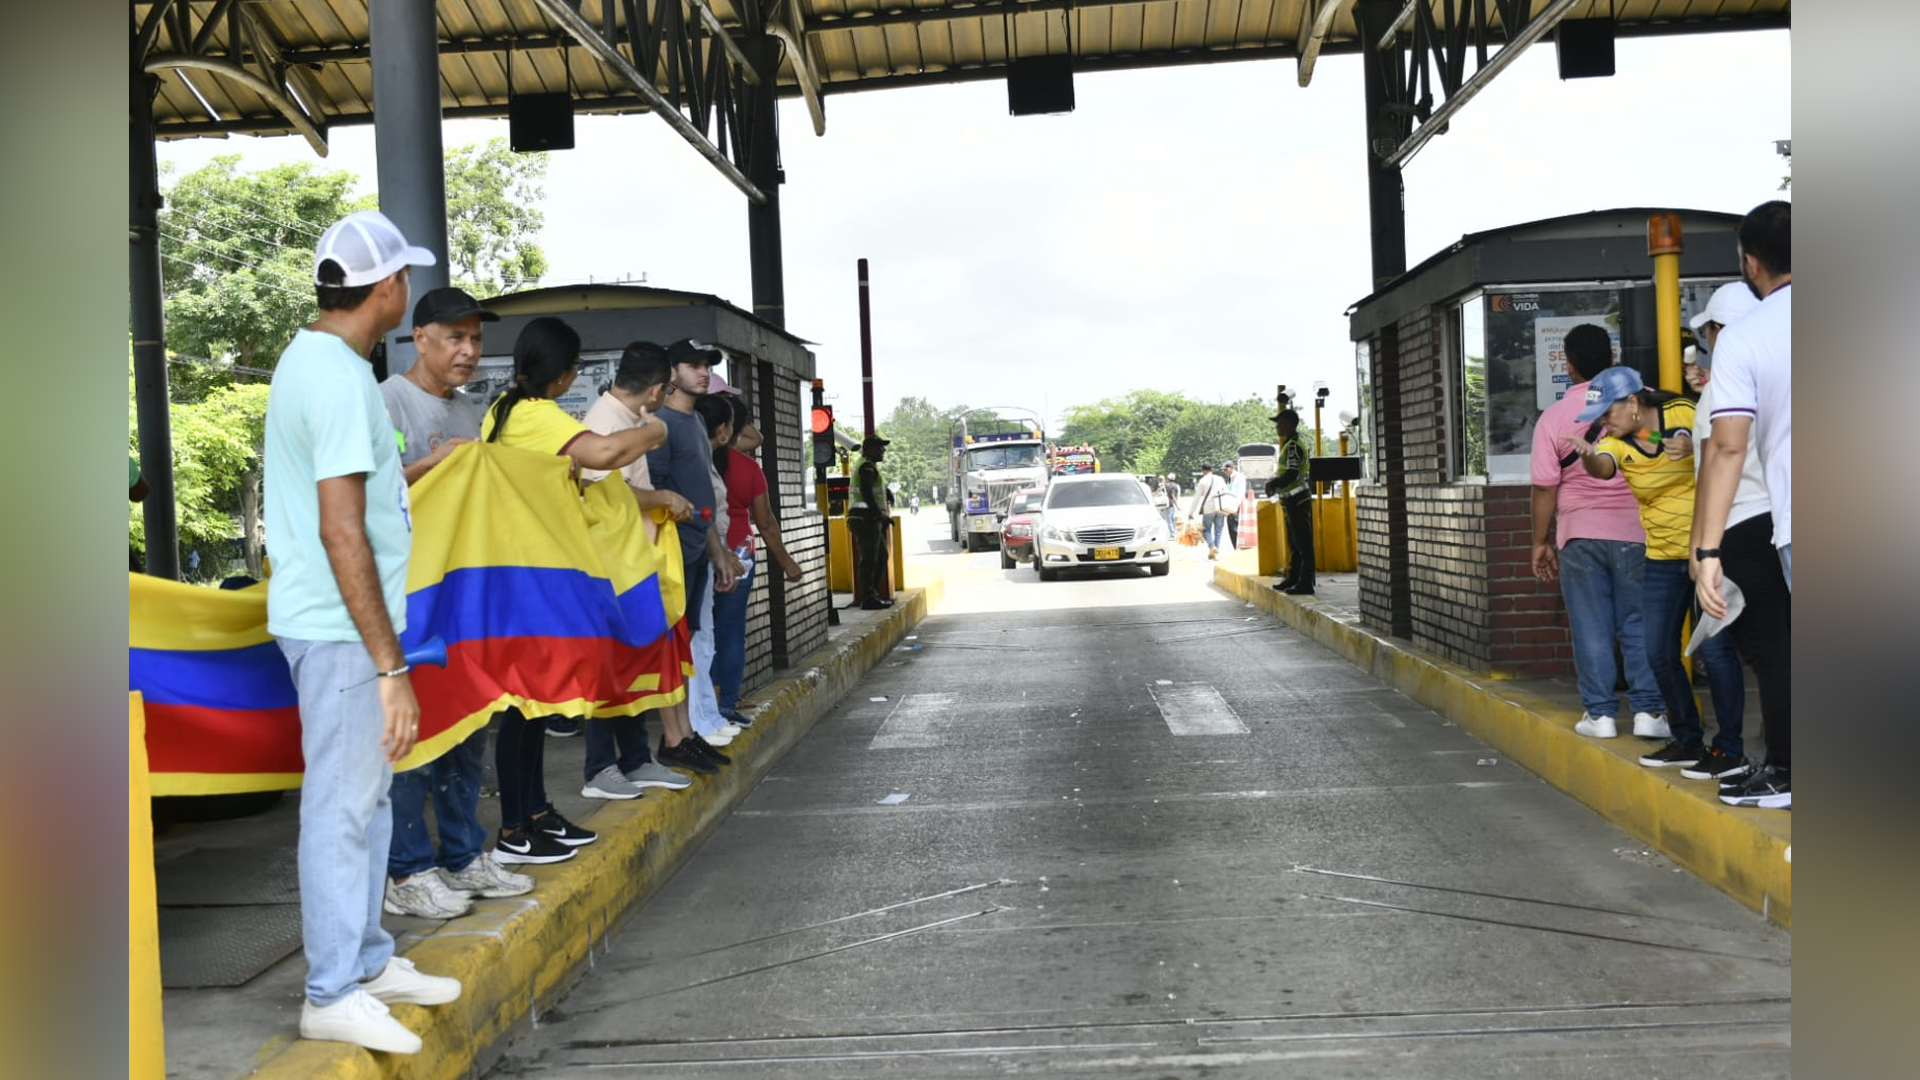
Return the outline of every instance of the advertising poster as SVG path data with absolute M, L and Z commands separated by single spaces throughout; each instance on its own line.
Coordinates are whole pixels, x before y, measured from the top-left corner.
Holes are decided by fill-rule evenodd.
M 1537 391 L 1537 408 L 1543 410 L 1564 396 L 1574 380 L 1566 360 L 1563 344 L 1566 333 L 1576 326 L 1598 320 L 1580 316 L 1544 316 L 1534 320 Z M 1620 333 L 1617 324 L 1597 323 L 1608 328 L 1614 363 L 1619 362 L 1621 351 Z
M 576 419 L 581 419 L 594 400 L 611 387 L 621 353 L 616 351 L 583 351 L 579 363 L 579 373 L 570 389 L 556 401 L 563 410 Z M 502 356 L 485 356 L 481 358 L 474 376 L 462 390 L 487 405 L 512 385 L 513 360 L 511 354 Z

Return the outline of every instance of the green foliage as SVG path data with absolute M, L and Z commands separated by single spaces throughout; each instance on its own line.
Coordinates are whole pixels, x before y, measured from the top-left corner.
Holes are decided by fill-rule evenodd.
M 353 198 L 354 175 L 343 171 L 318 172 L 307 163 L 283 165 L 253 173 L 239 172 L 240 156 L 226 155 L 179 179 L 167 192 L 160 225 L 167 344 L 171 352 L 243 367 L 269 368 L 293 332 L 313 314 L 312 263 L 314 246 L 327 225 L 350 212 L 374 205 L 371 197 Z M 231 373 L 212 368 L 174 365 L 175 400 L 197 400 L 232 381 Z
M 901 400 L 892 412 L 875 427 L 878 433 L 889 439 L 885 469 L 889 480 L 900 483 L 901 499 L 918 492 L 926 502 L 936 486 L 945 497 L 950 483 L 950 432 L 952 421 L 968 409 L 963 405 L 943 410 L 922 398 L 908 397 Z
M 1153 472 L 1175 472 L 1184 489 L 1190 489 L 1193 478 L 1203 463 L 1219 464 L 1237 457 L 1240 445 L 1253 442 L 1274 442 L 1274 426 L 1269 420 L 1272 406 L 1255 397 L 1223 405 L 1190 402 L 1168 430 L 1165 453 Z
M 536 283 L 548 270 L 546 255 L 535 240 L 545 218 L 537 207 L 544 198 L 543 182 L 549 165 L 545 153 L 521 154 L 511 151 L 507 140 L 497 138 L 487 142 L 450 149 L 445 158 L 449 258 L 452 281 L 483 299 Z
M 1464 426 L 1466 453 L 1465 476 L 1487 476 L 1487 375 L 1485 357 L 1468 355 L 1464 364 L 1465 408 Z
M 1182 395 L 1153 390 L 1136 390 L 1119 399 L 1107 399 L 1092 405 L 1072 407 L 1064 412 L 1065 425 L 1057 441 L 1062 444 L 1092 445 L 1100 455 L 1104 470 L 1142 473 L 1166 471 L 1161 467 L 1167 448 L 1167 438 L 1170 430 L 1193 403 Z
M 248 486 L 257 497 L 264 433 L 264 418 L 269 387 L 261 382 L 215 388 L 203 402 L 175 402 L 170 409 L 174 480 L 181 551 L 201 550 L 204 576 L 221 576 L 232 542 L 241 538 L 240 516 Z M 141 503 L 130 503 L 129 544 L 144 553 L 145 541 Z M 129 417 L 129 451 L 137 457 L 138 433 L 130 376 Z

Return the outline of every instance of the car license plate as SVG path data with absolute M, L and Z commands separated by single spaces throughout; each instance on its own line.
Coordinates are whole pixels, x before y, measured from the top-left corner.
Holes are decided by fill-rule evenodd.
M 1119 560 L 1121 553 L 1120 547 L 1108 547 L 1095 547 L 1092 551 L 1093 558 L 1097 561 Z

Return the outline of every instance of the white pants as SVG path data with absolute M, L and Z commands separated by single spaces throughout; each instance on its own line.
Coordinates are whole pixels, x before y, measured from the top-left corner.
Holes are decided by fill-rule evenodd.
M 688 683 L 687 689 L 690 723 L 694 731 L 703 736 L 715 734 L 726 722 L 720 713 L 712 679 L 712 666 L 715 650 L 713 624 L 714 589 L 711 577 L 702 597 L 700 621 L 701 628 L 693 636 L 691 644 L 695 673 Z

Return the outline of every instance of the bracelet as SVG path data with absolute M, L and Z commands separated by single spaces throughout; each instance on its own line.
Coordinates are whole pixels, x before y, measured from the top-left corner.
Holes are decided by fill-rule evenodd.
M 380 678 L 391 678 L 406 675 L 410 670 L 410 665 L 402 663 L 402 666 L 392 670 L 384 671 L 377 671 L 376 676 Z

